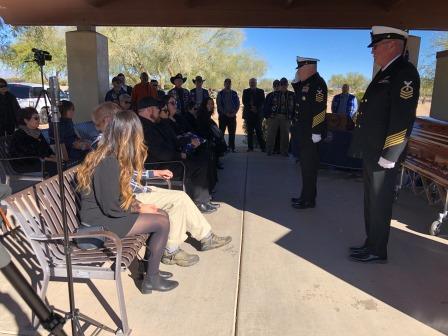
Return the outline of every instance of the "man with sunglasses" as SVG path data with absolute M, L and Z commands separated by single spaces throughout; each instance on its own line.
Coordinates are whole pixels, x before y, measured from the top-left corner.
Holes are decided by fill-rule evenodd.
M 17 125 L 17 118 L 20 107 L 15 96 L 8 91 L 8 86 L 6 80 L 0 77 L 0 136 L 12 135 Z
M 419 96 L 420 82 L 419 74 L 414 65 L 404 58 L 408 33 L 402 30 L 390 27 L 374 26 L 371 33 L 371 42 L 369 46 L 372 50 L 374 61 L 381 68 L 369 85 L 361 101 L 358 111 L 355 116 L 355 127 L 351 150 L 352 156 L 363 158 L 364 202 L 364 215 L 366 234 L 366 240 L 362 246 L 350 248 L 350 256 L 353 261 L 368 263 L 387 263 L 387 246 L 389 236 L 395 185 L 400 163 L 404 156 L 407 141 L 412 131 Z

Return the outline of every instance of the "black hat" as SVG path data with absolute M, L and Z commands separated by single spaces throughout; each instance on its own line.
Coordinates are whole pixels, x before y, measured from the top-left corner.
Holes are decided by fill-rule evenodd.
M 192 80 L 195 85 L 197 81 L 200 82 L 205 82 L 205 80 L 200 76 L 196 76 L 196 78 Z
M 281 78 L 279 82 L 280 82 L 280 85 L 284 84 L 288 84 L 288 82 L 287 78 L 283 77 L 284 78 Z
M 171 83 L 174 84 L 175 79 L 182 79 L 182 80 L 184 84 L 187 79 L 186 77 L 183 77 L 181 73 L 179 73 L 175 76 L 170 78 Z
M 408 36 L 407 32 L 403 30 L 391 27 L 383 26 L 374 26 L 372 27 L 371 36 L 371 42 L 368 46 L 368 48 L 372 48 L 374 44 L 382 40 L 387 39 L 392 39 L 407 40 Z
M 162 104 L 160 101 L 152 97 L 145 97 L 141 99 L 140 99 L 137 104 L 137 107 L 140 111 L 140 109 L 144 109 L 146 108 L 155 106 L 160 108 Z

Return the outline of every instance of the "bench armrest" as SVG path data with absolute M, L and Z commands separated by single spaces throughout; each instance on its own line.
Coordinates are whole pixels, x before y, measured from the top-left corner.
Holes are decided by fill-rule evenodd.
M 185 186 L 186 172 L 186 167 L 184 162 L 180 161 L 159 161 L 161 162 L 157 162 L 145 163 L 144 165 L 145 169 L 149 169 L 148 170 L 152 169 L 152 167 L 159 167 L 162 165 L 177 164 L 181 166 L 182 166 L 182 183 L 183 187 Z M 171 190 L 171 184 L 173 183 L 169 182 L 168 185 Z

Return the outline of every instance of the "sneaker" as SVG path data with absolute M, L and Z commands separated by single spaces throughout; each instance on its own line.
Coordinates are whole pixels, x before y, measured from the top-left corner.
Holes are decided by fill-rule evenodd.
M 213 233 L 211 233 L 209 237 L 205 238 L 200 241 L 201 245 L 201 251 L 206 251 L 224 246 L 225 245 L 226 245 L 232 241 L 232 238 L 229 236 L 222 237 L 218 236 Z
M 188 267 L 193 265 L 197 263 L 199 260 L 199 256 L 194 254 L 190 254 L 181 249 L 179 249 L 173 253 L 169 253 L 165 250 L 161 260 L 162 263 L 168 265 L 176 265 L 184 267 Z

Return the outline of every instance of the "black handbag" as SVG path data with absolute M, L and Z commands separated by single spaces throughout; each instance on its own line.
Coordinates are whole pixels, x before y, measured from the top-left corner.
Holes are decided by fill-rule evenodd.
M 98 249 L 104 247 L 105 237 L 90 237 L 88 238 L 77 238 L 74 240 L 76 245 L 79 249 L 85 250 Z M 80 234 L 93 232 L 100 231 L 105 231 L 103 226 L 95 225 L 97 226 L 91 226 L 86 223 L 81 223 L 80 227 L 75 232 Z

